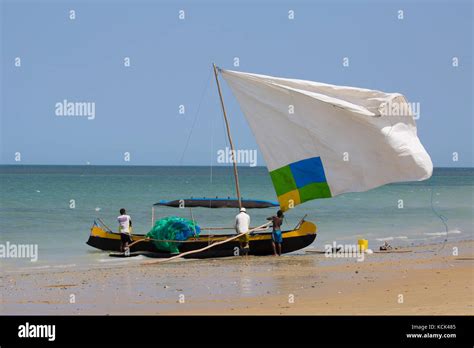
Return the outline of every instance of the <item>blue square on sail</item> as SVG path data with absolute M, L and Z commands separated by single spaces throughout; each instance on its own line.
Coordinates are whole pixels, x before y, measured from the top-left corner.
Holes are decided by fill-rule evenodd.
M 295 181 L 298 188 L 301 188 L 309 184 L 313 183 L 317 183 L 326 182 L 326 179 L 324 169 L 320 157 L 311 158 L 292 163 L 289 165 Z

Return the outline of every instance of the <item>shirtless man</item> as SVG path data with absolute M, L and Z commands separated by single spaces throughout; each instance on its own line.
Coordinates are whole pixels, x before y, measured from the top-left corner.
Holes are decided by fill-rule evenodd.
M 281 256 L 281 246 L 283 241 L 282 237 L 281 226 L 283 222 L 283 218 L 284 216 L 282 211 L 280 210 L 279 209 L 276 216 L 269 217 L 266 219 L 272 221 L 273 228 L 272 237 L 272 245 L 274 253 L 274 256 Z

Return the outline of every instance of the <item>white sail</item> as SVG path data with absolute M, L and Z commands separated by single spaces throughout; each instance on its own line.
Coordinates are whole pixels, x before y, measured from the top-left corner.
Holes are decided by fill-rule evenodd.
M 364 191 L 392 182 L 425 180 L 431 176 L 433 167 L 431 159 L 419 140 L 413 115 L 404 96 L 400 94 L 350 87 L 332 85 L 308 81 L 282 78 L 225 70 L 220 71 L 238 100 L 252 130 L 266 162 L 282 209 L 286 210 L 296 205 L 312 199 L 331 197 L 342 193 Z M 405 111 L 391 114 L 392 110 Z

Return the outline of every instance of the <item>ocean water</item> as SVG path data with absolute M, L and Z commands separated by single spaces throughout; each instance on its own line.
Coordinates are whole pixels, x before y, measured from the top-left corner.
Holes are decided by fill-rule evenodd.
M 147 233 L 151 226 L 151 205 L 162 199 L 178 199 L 192 197 L 235 197 L 231 167 L 196 167 L 98 166 L 0 166 L 0 243 L 38 244 L 39 259 L 35 262 L 23 259 L 0 259 L 4 267 L 58 268 L 78 265 L 97 265 L 124 261 L 108 258 L 107 253 L 92 248 L 85 244 L 95 217 L 99 217 L 112 228 L 116 229 L 119 208 L 126 208 L 133 221 L 134 233 Z M 432 179 L 422 182 L 390 184 L 367 192 L 347 194 L 328 199 L 315 200 L 298 206 L 286 214 L 285 229 L 294 227 L 302 216 L 307 215 L 307 220 L 315 222 L 318 227 L 318 236 L 312 248 L 322 249 L 327 243 L 357 243 L 357 239 L 368 238 L 370 247 L 377 248 L 386 240 L 393 245 L 402 246 L 459 239 L 473 239 L 473 200 L 474 168 L 436 168 Z M 239 171 L 242 196 L 251 199 L 277 200 L 266 167 L 241 167 Z M 194 220 L 202 227 L 232 227 L 236 209 L 193 209 Z M 276 209 L 249 210 L 253 227 L 262 224 Z M 191 217 L 189 209 L 157 208 L 156 218 L 171 215 Z M 439 214 L 445 218 L 448 229 L 448 235 Z

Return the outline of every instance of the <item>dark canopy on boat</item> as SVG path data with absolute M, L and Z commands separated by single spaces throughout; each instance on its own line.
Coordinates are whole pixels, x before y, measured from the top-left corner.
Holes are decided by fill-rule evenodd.
M 162 200 L 154 204 L 154 206 L 183 207 L 195 207 L 218 208 L 239 208 L 239 203 L 237 199 L 229 198 L 190 198 L 188 199 L 181 199 L 168 201 Z M 275 202 L 260 200 L 248 200 L 242 199 L 242 206 L 249 209 L 256 208 L 262 208 L 277 207 L 280 205 Z

